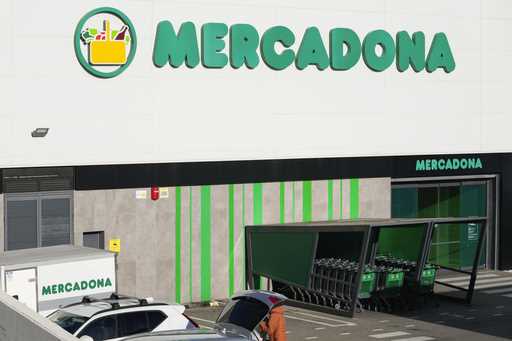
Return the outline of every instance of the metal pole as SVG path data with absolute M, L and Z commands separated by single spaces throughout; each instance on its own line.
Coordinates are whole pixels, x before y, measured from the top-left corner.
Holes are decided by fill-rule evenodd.
M 485 235 L 485 231 L 487 226 L 487 222 L 486 220 L 481 222 L 482 226 L 481 225 L 480 237 L 478 243 L 477 250 L 474 261 L 471 275 L 470 282 L 468 287 L 468 291 L 466 297 L 466 302 L 467 304 L 471 304 L 472 299 L 476 280 L 478 269 L 478 267 L 481 255 L 481 251 L 483 243 L 483 239 Z
M 421 251 L 417 265 L 416 282 L 419 283 L 421 279 L 421 275 L 429 256 L 431 243 L 433 236 L 434 222 L 428 222 L 426 228 L 422 245 L 422 251 Z
M 364 233 L 363 240 L 363 246 L 360 254 L 359 263 L 359 267 L 357 275 L 355 282 L 355 287 L 352 287 L 351 298 L 350 316 L 353 317 L 355 313 L 356 305 L 360 288 L 362 276 L 366 260 L 366 256 L 369 245 L 371 234 L 373 229 L 370 225 Z

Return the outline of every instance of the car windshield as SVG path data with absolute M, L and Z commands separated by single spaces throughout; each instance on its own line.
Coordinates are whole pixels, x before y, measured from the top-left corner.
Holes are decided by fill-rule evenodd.
M 48 317 L 51 321 L 57 324 L 71 334 L 74 334 L 88 319 L 88 317 L 74 314 L 64 311 L 60 310 L 55 312 Z
M 249 331 L 253 331 L 268 313 L 269 309 L 265 304 L 255 299 L 245 297 L 234 299 L 227 304 L 219 316 L 217 320 L 218 323 L 230 323 L 244 328 Z

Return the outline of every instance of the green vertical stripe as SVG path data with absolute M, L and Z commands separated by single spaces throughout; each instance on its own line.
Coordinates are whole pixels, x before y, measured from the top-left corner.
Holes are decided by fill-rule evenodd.
M 193 249 L 193 209 L 192 205 L 193 203 L 192 199 L 193 199 L 192 193 L 193 193 L 192 187 L 189 187 L 189 290 L 190 302 L 193 302 L 193 262 L 192 263 Z
M 201 186 L 201 227 L 200 229 L 201 233 L 200 237 L 201 251 L 201 301 L 209 301 L 211 298 L 211 186 Z
M 253 183 L 253 224 L 255 225 L 259 225 L 263 223 L 263 184 L 259 183 L 255 183 L 254 185 Z
M 312 221 L 312 181 L 303 181 L 302 205 L 303 213 L 302 218 L 303 216 L 303 222 L 308 222 Z
M 175 301 L 179 304 L 181 301 L 181 223 L 182 225 L 181 216 L 181 187 L 176 187 L 175 198 Z
M 286 183 L 282 182 L 280 184 L 280 222 L 281 224 L 285 223 L 285 184 Z
M 340 206 L 340 219 L 343 219 L 343 187 L 342 185 L 343 181 L 341 178 L 339 181 L 340 184 L 339 187 Z
M 327 214 L 327 218 L 328 220 L 332 220 L 334 218 L 333 211 L 333 180 L 328 180 L 327 184 L 328 190 L 327 189 L 328 196 L 327 201 L 328 207 Z
M 228 293 L 230 298 L 234 292 L 234 248 L 235 240 L 234 242 L 235 237 L 234 230 L 234 199 L 234 185 L 229 185 L 229 201 L 228 205 L 229 207 L 229 289 Z
M 350 217 L 351 219 L 355 219 L 359 218 L 359 179 L 351 179 L 350 182 Z

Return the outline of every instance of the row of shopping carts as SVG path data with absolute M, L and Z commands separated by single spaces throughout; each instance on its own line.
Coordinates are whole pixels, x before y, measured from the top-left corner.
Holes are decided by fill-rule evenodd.
M 415 263 L 406 260 L 388 256 L 380 256 L 375 259 L 375 264 L 364 266 L 359 287 L 357 287 L 357 276 L 360 264 L 346 259 L 332 258 L 324 258 L 314 260 L 308 287 L 288 286 L 289 295 L 295 300 L 307 303 L 348 311 L 355 305 L 357 310 L 363 309 L 385 311 L 393 311 L 398 304 L 402 307 L 407 304 L 406 300 L 408 296 L 406 291 L 410 291 L 413 287 L 414 277 L 417 267 Z M 427 265 L 422 272 L 421 283 L 422 292 L 433 292 L 433 287 L 437 270 L 435 266 Z

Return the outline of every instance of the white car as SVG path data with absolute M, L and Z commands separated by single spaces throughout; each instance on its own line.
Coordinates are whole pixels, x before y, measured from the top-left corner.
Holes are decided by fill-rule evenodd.
M 120 340 L 135 334 L 150 332 L 190 329 L 199 327 L 196 323 L 184 315 L 185 307 L 177 304 L 153 303 L 151 299 L 140 299 L 113 294 L 108 299 L 94 299 L 84 296 L 82 302 L 66 306 L 49 315 L 48 318 L 76 337 L 85 340 L 103 341 L 108 340 Z
M 220 314 L 212 330 L 202 329 L 148 333 L 133 336 L 124 340 L 129 341 L 195 341 L 208 340 L 231 341 L 261 341 L 262 339 L 258 332 L 260 322 L 266 319 L 273 308 L 286 303 L 286 297 L 280 294 L 268 291 L 260 290 L 250 290 L 235 294 L 228 302 Z

